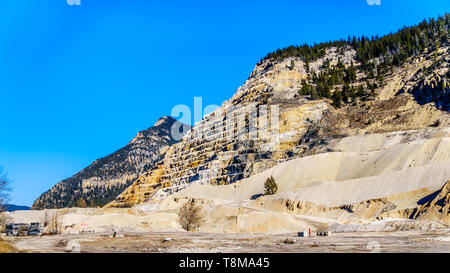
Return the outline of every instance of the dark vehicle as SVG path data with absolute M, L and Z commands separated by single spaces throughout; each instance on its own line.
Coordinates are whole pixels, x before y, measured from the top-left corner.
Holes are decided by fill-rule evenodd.
M 18 232 L 18 225 L 14 224 L 6 224 L 5 231 L 6 235 L 9 236 L 17 236 Z
M 28 235 L 29 224 L 19 223 L 13 223 L 11 224 L 7 224 L 5 230 L 7 236 L 24 236 Z
M 42 235 L 43 225 L 40 223 L 31 223 L 29 228 L 28 231 L 27 235 L 30 236 L 40 236 Z

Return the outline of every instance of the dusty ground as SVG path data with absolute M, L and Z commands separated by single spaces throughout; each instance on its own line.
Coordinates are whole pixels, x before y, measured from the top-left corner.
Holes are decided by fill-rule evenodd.
M 251 252 L 295 252 L 302 253 L 311 252 L 315 253 L 326 252 L 443 252 L 450 253 L 450 233 L 446 231 L 417 232 L 405 231 L 395 232 L 335 233 L 328 237 L 322 237 L 302 238 L 294 236 L 294 234 L 276 235 L 228 234 L 185 233 L 181 232 L 136 234 L 119 235 L 120 237 L 112 238 L 105 234 L 44 236 L 40 237 L 24 237 L 14 238 L 8 237 L 3 239 L 9 241 L 20 251 L 31 252 L 102 252 L 175 252 L 189 253 L 208 252 L 214 253 Z M 164 238 L 173 238 L 165 243 Z
M 14 253 L 19 251 L 11 245 L 10 242 L 4 241 L 0 239 L 0 253 Z

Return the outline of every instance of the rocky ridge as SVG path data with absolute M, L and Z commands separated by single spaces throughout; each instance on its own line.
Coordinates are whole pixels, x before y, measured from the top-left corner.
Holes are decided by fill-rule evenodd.
M 127 187 L 141 174 L 153 167 L 154 163 L 159 161 L 163 156 L 168 147 L 176 142 L 171 135 L 171 129 L 176 120 L 171 117 L 166 116 L 161 118 L 151 127 L 138 133 L 134 139 L 130 141 L 127 145 L 110 155 L 96 160 L 90 165 L 71 177 L 60 182 L 39 197 L 34 203 L 31 209 L 58 208 L 65 207 L 80 206 L 80 200 L 86 206 L 102 206 L 111 201 Z

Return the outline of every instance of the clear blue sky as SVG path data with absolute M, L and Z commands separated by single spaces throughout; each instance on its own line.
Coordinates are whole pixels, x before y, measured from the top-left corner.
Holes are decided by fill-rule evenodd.
M 31 205 L 35 198 L 62 179 L 69 177 L 98 158 L 107 155 L 128 143 L 137 132 L 150 126 L 161 116 L 170 115 L 172 107 L 178 104 L 193 105 L 193 96 L 203 96 L 203 104 L 220 104 L 232 96 L 235 91 L 247 78 L 258 60 L 274 49 L 304 42 L 311 43 L 343 38 L 349 35 L 367 35 L 384 34 L 397 29 L 449 11 L 450 0 L 413 1 L 381 0 L 381 6 L 369 6 L 365 0 L 343 1 L 229 1 L 180 1 L 81 0 L 81 6 L 68 6 L 65 0 L 1 0 L 0 5 L 0 115 L 2 122 L 0 126 L 0 161 L 12 181 L 11 203 Z

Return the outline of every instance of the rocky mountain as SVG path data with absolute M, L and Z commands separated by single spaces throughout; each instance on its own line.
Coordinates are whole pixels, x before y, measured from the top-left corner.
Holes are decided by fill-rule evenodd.
M 124 147 L 110 155 L 99 159 L 73 176 L 60 182 L 39 197 L 32 206 L 32 209 L 56 208 L 78 206 L 102 206 L 111 201 L 126 188 L 141 174 L 152 168 L 164 155 L 168 147 L 177 142 L 171 137 L 171 129 L 176 120 L 167 116 L 161 118 L 151 127 L 146 130 L 139 132 L 135 138 Z
M 421 199 L 440 189 L 450 177 L 449 138 L 450 117 L 449 110 L 449 43 L 448 36 L 449 16 L 445 15 L 382 37 L 361 37 L 309 46 L 305 45 L 280 49 L 261 59 L 246 82 L 239 88 L 233 97 L 194 126 L 180 141 L 169 148 L 160 162 L 142 174 L 107 207 L 128 207 L 144 203 L 156 203 L 170 207 L 184 198 L 200 199 L 205 204 L 215 204 L 221 200 L 232 207 L 240 207 L 243 213 L 251 208 L 259 211 L 285 211 L 344 219 L 380 218 L 391 216 L 409 218 Z M 264 196 L 263 183 L 271 175 L 279 186 L 276 195 Z M 224 214 L 217 204 L 210 211 L 212 219 Z M 229 223 L 235 230 L 236 222 L 245 218 L 243 214 Z M 253 213 L 250 221 L 256 225 L 260 219 Z

